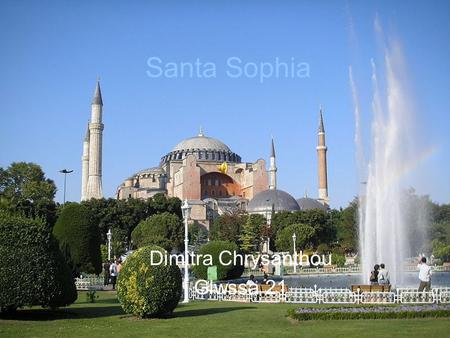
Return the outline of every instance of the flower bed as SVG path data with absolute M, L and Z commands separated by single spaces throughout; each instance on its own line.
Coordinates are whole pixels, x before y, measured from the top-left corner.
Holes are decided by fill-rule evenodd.
M 319 308 L 305 307 L 288 310 L 288 316 L 297 320 L 331 320 L 354 319 L 392 319 L 413 318 L 436 317 L 450 317 L 450 305 L 440 305 L 432 304 L 434 305 L 412 306 L 378 306 L 338 307 Z

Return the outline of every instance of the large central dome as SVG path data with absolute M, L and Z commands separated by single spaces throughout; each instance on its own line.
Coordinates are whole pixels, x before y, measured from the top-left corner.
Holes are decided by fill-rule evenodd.
M 226 151 L 226 152 L 230 151 L 230 148 L 222 142 L 214 138 L 204 136 L 202 133 L 197 136 L 186 139 L 182 141 L 175 146 L 172 151 L 192 150 L 195 149 L 213 150 L 220 151 Z
M 224 162 L 241 163 L 241 157 L 230 150 L 228 146 L 222 142 L 214 138 L 205 136 L 201 130 L 198 135 L 184 140 L 179 143 L 173 148 L 171 152 L 161 158 L 161 165 L 168 162 L 183 160 L 188 155 L 193 154 L 197 159 L 197 161 L 217 162 L 221 163 Z

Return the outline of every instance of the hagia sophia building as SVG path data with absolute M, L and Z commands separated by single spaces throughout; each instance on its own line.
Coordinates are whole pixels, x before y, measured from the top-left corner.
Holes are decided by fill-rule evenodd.
M 117 189 L 116 199 L 138 198 L 147 199 L 161 192 L 169 197 L 177 197 L 183 200 L 187 200 L 191 207 L 191 220 L 197 221 L 207 228 L 218 215 L 237 210 L 261 214 L 269 219 L 273 212 L 315 209 L 329 210 L 329 206 L 325 134 L 322 112 L 320 108 L 319 119 L 317 155 L 318 159 L 318 175 L 319 187 L 317 199 L 306 197 L 296 199 L 288 193 L 277 188 L 277 172 L 275 146 L 272 138 L 268 170 L 264 159 L 259 159 L 254 162 L 243 162 L 240 156 L 229 148 L 226 144 L 212 137 L 206 136 L 202 130 L 196 136 L 188 138 L 180 142 L 170 151 L 161 158 L 158 166 L 141 170 L 124 180 Z M 104 126 L 102 122 L 103 103 L 100 85 L 98 80 L 91 107 L 91 117 L 83 143 L 81 200 L 103 197 L 102 188 L 102 136 Z

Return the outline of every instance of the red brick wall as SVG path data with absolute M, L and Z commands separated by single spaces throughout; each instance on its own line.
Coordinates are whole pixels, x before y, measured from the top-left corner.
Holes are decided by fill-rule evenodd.
M 192 155 L 188 155 L 185 160 L 185 164 L 186 164 L 183 168 L 183 199 L 201 199 L 200 182 L 200 169 L 197 165 L 196 158 Z

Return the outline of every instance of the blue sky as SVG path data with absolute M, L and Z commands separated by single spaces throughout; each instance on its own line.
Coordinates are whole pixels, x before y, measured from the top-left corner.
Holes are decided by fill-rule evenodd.
M 103 188 L 106 196 L 113 196 L 121 181 L 140 169 L 153 166 L 182 139 L 196 135 L 201 124 L 206 134 L 222 140 L 246 162 L 268 157 L 271 134 L 276 138 L 279 187 L 297 197 L 304 195 L 317 196 L 316 136 L 319 104 L 323 105 L 328 148 L 329 188 L 332 207 L 346 206 L 357 193 L 359 185 L 355 161 L 353 105 L 348 75 L 349 64 L 353 67 L 362 105 L 365 138 L 369 138 L 371 111 L 370 59 L 382 59 L 374 30 L 374 18 L 378 14 L 387 36 L 397 36 L 403 48 L 411 81 L 411 97 L 417 110 L 418 136 L 435 151 L 415 168 L 413 185 L 420 194 L 430 194 L 433 200 L 442 203 L 450 203 L 450 138 L 448 132 L 450 124 L 450 3 L 446 1 L 262 1 L 128 1 L 39 1 L 3 1 L 0 5 L 0 145 L 0 166 L 5 167 L 13 161 L 31 161 L 40 164 L 46 173 L 58 186 L 57 200 L 62 201 L 63 176 L 57 171 L 66 167 L 76 171 L 68 177 L 67 200 L 80 200 L 82 140 L 90 113 L 90 104 L 97 76 L 101 77 L 104 106 Z M 281 62 L 308 63 L 309 77 L 270 77 L 262 82 L 257 78 L 232 78 L 227 75 L 227 59 L 236 56 L 242 63 Z M 171 78 L 147 76 L 149 57 L 158 57 L 164 62 L 210 62 L 216 65 L 216 78 L 183 77 Z

